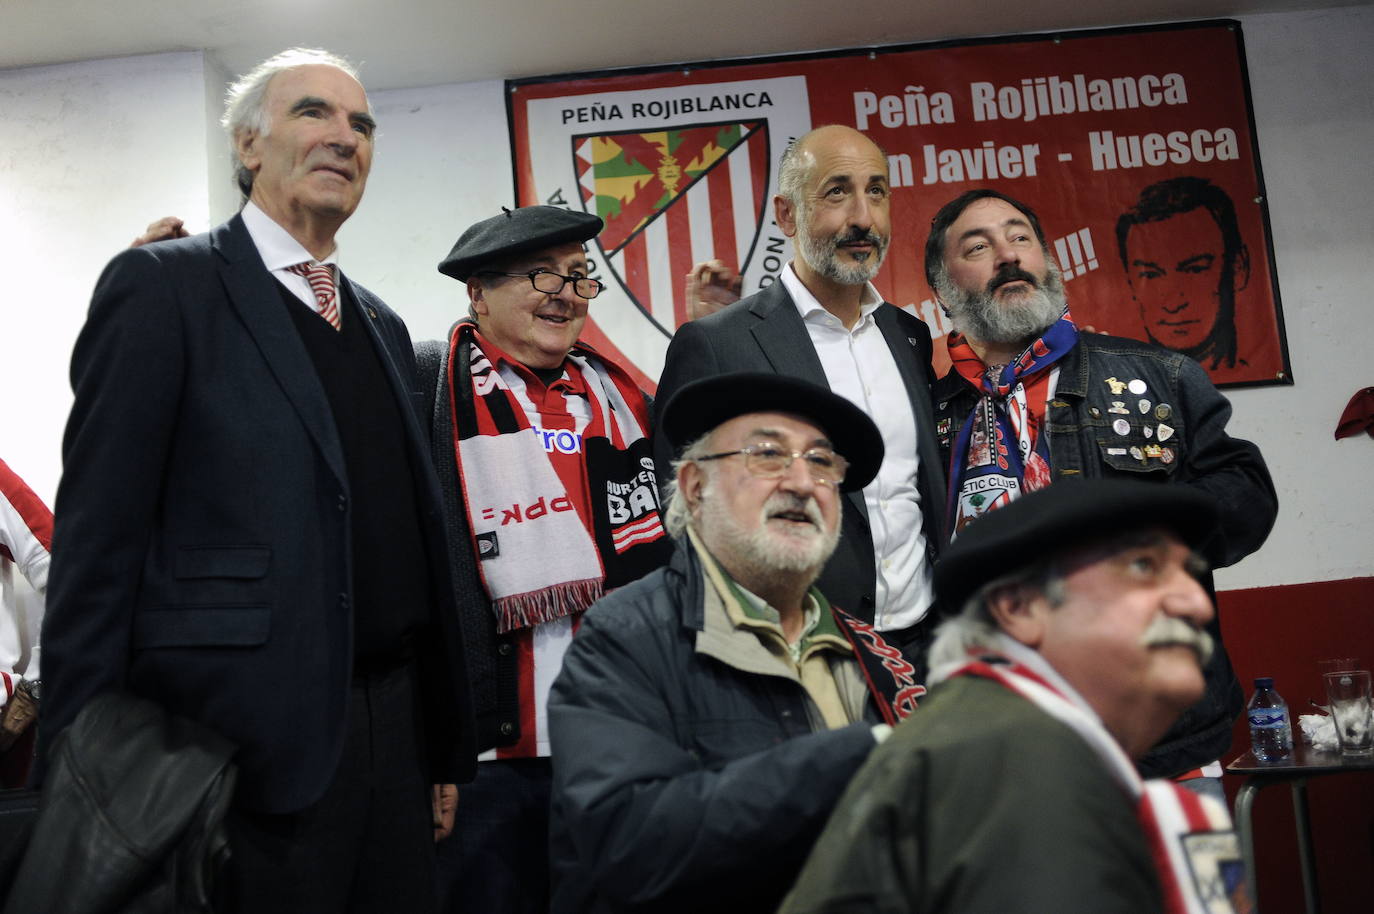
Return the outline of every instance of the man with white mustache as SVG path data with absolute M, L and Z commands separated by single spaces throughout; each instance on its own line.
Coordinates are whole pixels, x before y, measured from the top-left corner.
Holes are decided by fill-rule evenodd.
M 1212 495 L 1220 507 L 1220 524 L 1200 551 L 1213 567 L 1232 565 L 1261 547 L 1275 519 L 1278 499 L 1262 456 L 1253 444 L 1226 433 L 1231 407 L 1194 360 L 1150 343 L 1078 331 L 1069 312 L 1065 288 L 1033 209 L 993 189 L 971 190 L 942 207 L 933 220 L 925 251 L 925 275 L 955 327 L 948 340 L 953 367 L 931 388 L 942 464 L 951 468 L 945 526 L 956 538 L 988 512 L 1045 486 L 1099 478 L 1129 479 L 1188 487 Z M 1139 763 L 1144 776 L 1185 776 L 1192 787 L 1221 794 L 1219 757 L 1230 745 L 1231 725 L 1244 700 L 1224 649 L 1218 650 L 1206 666 L 1207 692 Z M 1213 619 L 1210 630 L 1219 643 L 1220 627 Z
M 843 396 L 863 410 L 879 427 L 888 457 L 872 483 L 842 499 L 842 541 L 821 575 L 820 588 L 837 605 L 871 623 L 920 667 L 933 627 L 933 594 L 929 580 L 941 534 L 939 523 L 945 489 L 944 474 L 935 445 L 929 398 L 931 341 L 927 325 L 885 301 L 870 281 L 878 274 L 891 238 L 890 188 L 887 157 L 872 140 L 851 127 L 829 124 L 799 137 L 780 158 L 773 214 L 778 228 L 794 242 L 795 256 L 771 284 L 722 310 L 679 326 L 668 349 L 657 395 L 661 405 L 689 381 L 731 371 L 771 372 L 807 380 Z M 694 311 L 701 300 L 733 300 L 709 264 L 695 267 L 687 298 Z M 671 454 L 659 435 L 655 453 L 663 477 Z
M 974 911 L 1213 912 L 1247 910 L 1239 848 L 1224 805 L 1166 780 L 1142 781 L 1132 764 L 1204 690 L 1202 667 L 1213 645 L 1204 628 L 1214 609 L 1198 577 L 1207 567 L 1197 550 L 1214 534 L 1220 512 L 1212 498 L 1183 486 L 1159 487 L 1136 481 L 1094 480 L 1035 491 L 978 521 L 947 550 L 934 578 L 940 600 L 963 611 L 940 627 L 930 654 L 932 692 L 919 714 L 902 724 L 856 775 L 782 910 L 783 914 L 829 914 L 854 911 L 929 913 Z
M 679 543 L 672 564 L 603 598 L 587 612 L 551 692 L 549 714 L 554 766 L 551 843 L 554 912 L 770 911 L 778 904 L 847 782 L 887 727 L 913 711 L 923 691 L 912 666 L 869 625 L 828 602 L 814 583 L 840 536 L 840 500 L 870 482 L 884 458 L 881 434 L 862 409 L 825 388 L 776 374 L 726 374 L 685 385 L 663 412 L 662 431 L 679 455 L 664 521 Z

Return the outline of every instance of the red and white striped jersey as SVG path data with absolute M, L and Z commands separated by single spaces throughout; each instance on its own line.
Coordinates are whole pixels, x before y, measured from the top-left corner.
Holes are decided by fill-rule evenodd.
M 53 529 L 52 513 L 36 494 L 0 459 L 0 705 L 6 704 L 18 683 L 21 671 L 29 679 L 38 679 L 39 640 L 47 582 Z M 16 567 L 36 594 L 36 599 L 21 604 L 14 577 Z

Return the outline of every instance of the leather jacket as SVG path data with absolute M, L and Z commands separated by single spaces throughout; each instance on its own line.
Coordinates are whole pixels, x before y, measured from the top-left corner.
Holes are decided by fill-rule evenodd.
M 4 914 L 85 914 L 91 912 L 206 914 L 224 909 L 223 869 L 229 856 L 223 821 L 233 796 L 236 779 L 232 743 L 198 723 L 172 716 L 152 702 L 117 693 L 107 693 L 91 700 L 57 739 L 46 776 L 38 818 L 5 902 Z
M 1277 515 L 1277 496 L 1263 458 L 1254 444 L 1226 433 L 1232 407 L 1194 360 L 1170 350 L 1133 340 L 1084 333 L 1075 349 L 1060 361 L 1057 385 L 1048 405 L 1044 430 L 1049 437 L 1051 474 L 1056 483 L 1080 479 L 1114 477 L 1190 485 L 1211 494 L 1221 506 L 1220 531 L 1202 550 L 1213 567 L 1229 566 L 1261 547 Z M 1174 775 L 1218 759 L 1230 746 L 1231 725 L 1245 700 L 1224 649 L 1218 649 L 1204 670 L 1207 686 L 1203 699 L 1189 709 L 1137 766 L 1145 777 Z M 953 369 L 933 386 L 937 435 L 945 465 L 949 467 L 951 445 L 980 396 Z M 1217 645 L 1221 645 L 1219 619 L 1208 627 Z M 1204 585 L 1213 593 L 1210 574 Z M 959 475 L 951 471 L 951 486 Z

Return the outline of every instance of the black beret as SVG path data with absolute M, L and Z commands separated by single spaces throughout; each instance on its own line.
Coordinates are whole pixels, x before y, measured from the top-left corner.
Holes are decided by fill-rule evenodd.
M 463 232 L 448 255 L 438 266 L 439 272 L 464 282 L 480 268 L 494 261 L 515 254 L 537 251 L 572 242 L 584 242 L 596 236 L 605 225 L 600 217 L 553 206 L 540 205 L 509 210 L 474 224 Z
M 935 593 L 949 612 L 957 612 L 984 584 L 1075 547 L 1123 533 L 1155 527 L 1165 527 L 1196 551 L 1212 536 L 1218 524 L 1218 505 L 1210 495 L 1184 485 L 1153 483 L 1132 480 L 1100 479 L 1058 482 L 991 511 L 970 524 L 943 553 L 934 570 Z
M 838 453 L 848 461 L 849 468 L 840 488 L 846 491 L 860 489 L 873 479 L 882 464 L 884 445 L 881 434 L 869 416 L 847 399 L 810 382 L 778 374 L 741 372 L 715 375 L 686 384 L 669 401 L 661 414 L 660 427 L 676 454 L 685 446 L 728 420 L 744 414 L 766 412 L 798 414 L 824 431 Z

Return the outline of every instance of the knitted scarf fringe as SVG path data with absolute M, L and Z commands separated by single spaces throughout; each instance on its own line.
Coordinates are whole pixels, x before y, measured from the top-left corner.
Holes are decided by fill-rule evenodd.
M 576 581 L 565 582 L 541 589 L 499 598 L 494 601 L 498 631 L 503 633 L 540 624 L 583 611 L 602 596 L 604 592 L 603 581 L 596 579 L 585 579 Z

